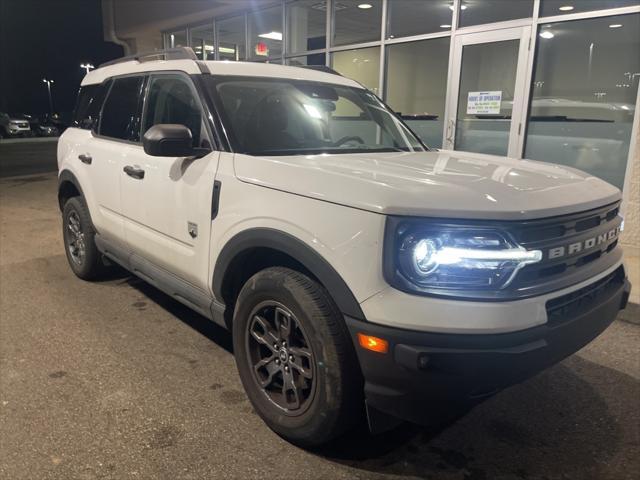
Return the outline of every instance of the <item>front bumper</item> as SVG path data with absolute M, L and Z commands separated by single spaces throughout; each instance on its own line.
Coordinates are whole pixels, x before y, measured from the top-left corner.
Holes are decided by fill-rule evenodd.
M 631 288 L 622 266 L 611 274 L 584 288 L 547 302 L 548 323 L 512 333 L 488 334 L 453 334 L 420 332 L 393 328 L 347 318 L 347 325 L 354 341 L 365 382 L 365 395 L 368 408 L 401 419 L 423 424 L 429 423 L 444 411 L 454 407 L 467 407 L 510 385 L 520 382 L 574 353 L 590 342 L 609 326 L 620 310 L 625 308 Z M 385 354 L 369 351 L 358 346 L 357 336 L 358 332 L 386 339 L 389 343 L 389 351 Z

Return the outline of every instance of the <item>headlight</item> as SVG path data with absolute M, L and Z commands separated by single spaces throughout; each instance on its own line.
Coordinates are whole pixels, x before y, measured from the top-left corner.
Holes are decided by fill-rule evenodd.
M 518 245 L 507 232 L 491 226 L 477 226 L 466 224 L 457 225 L 432 223 L 426 220 L 421 221 L 390 218 L 387 227 L 387 233 L 385 241 L 385 278 L 394 286 L 403 290 L 446 295 L 491 297 L 493 293 L 507 288 L 515 278 L 519 270 L 525 266 L 542 261 L 542 252 L 538 250 L 527 250 Z

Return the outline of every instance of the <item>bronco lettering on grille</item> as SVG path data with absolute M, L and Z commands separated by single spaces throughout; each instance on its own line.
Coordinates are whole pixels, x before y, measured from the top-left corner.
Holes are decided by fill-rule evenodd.
M 588 250 L 596 246 L 598 246 L 606 242 L 610 242 L 616 239 L 621 231 L 621 227 L 618 227 L 607 232 L 583 241 L 577 242 L 564 246 L 556 247 L 548 250 L 548 259 L 554 259 Z

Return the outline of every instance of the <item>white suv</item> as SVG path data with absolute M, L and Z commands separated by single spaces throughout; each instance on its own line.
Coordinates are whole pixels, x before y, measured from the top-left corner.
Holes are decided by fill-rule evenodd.
M 376 96 L 356 82 L 329 72 L 267 64 L 197 61 L 190 50 L 179 49 L 119 60 L 89 73 L 82 82 L 73 126 L 62 135 L 58 146 L 59 190 L 66 253 L 72 270 L 82 279 L 96 278 L 111 260 L 232 332 L 237 365 L 246 392 L 257 412 L 275 432 L 304 447 L 324 443 L 350 428 L 365 411 L 372 431 L 388 429 L 402 419 L 424 424 L 456 407 L 467 407 L 577 351 L 604 330 L 627 303 L 629 288 L 617 239 L 621 226 L 619 189 L 579 171 L 546 163 L 429 149 Z

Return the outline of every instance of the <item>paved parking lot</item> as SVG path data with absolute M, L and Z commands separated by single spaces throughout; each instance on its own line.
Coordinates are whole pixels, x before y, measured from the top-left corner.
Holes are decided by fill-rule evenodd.
M 11 139 L 0 139 L 0 178 L 21 175 L 25 175 L 56 171 L 57 167 L 56 156 L 57 144 L 58 138 L 43 138 Z
M 0 478 L 9 480 L 28 479 L 383 479 L 633 479 L 640 478 L 640 326 L 619 321 L 587 348 L 555 367 L 492 398 L 456 422 L 433 429 L 404 426 L 377 438 L 360 431 L 318 452 L 307 452 L 289 445 L 267 429 L 253 411 L 242 390 L 231 352 L 230 335 L 147 285 L 120 272 L 100 283 L 81 282 L 70 273 L 63 253 L 55 195 L 56 181 L 54 173 L 0 180 Z

